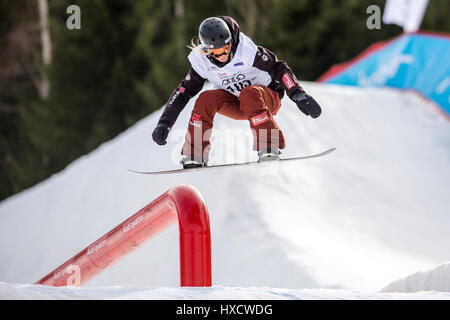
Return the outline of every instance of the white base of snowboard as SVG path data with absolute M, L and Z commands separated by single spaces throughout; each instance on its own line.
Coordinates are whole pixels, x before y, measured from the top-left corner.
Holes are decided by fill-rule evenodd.
M 160 175 L 178 173 L 198 171 L 205 170 L 221 168 L 240 166 L 245 166 L 250 165 L 261 164 L 264 162 L 256 161 L 248 161 L 250 162 L 236 163 L 227 164 L 208 166 L 200 167 L 196 168 L 182 169 L 177 169 L 162 171 L 138 171 L 129 169 L 129 171 L 136 173 L 142 174 L 155 175 Z M 297 160 L 303 160 L 320 157 L 330 153 L 337 148 L 334 147 L 320 153 L 311 155 L 305 156 L 286 158 L 282 158 L 278 160 L 272 160 L 281 162 Z

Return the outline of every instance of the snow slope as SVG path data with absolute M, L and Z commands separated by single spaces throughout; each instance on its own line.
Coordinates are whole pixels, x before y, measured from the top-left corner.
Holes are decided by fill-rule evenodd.
M 415 273 L 402 279 L 400 279 L 391 283 L 382 290 L 382 292 L 409 292 L 428 291 L 432 290 L 444 292 L 450 292 L 450 262 L 447 262 L 431 270 L 423 271 Z
M 450 292 L 425 291 L 414 293 L 396 293 L 376 292 L 342 289 L 299 289 L 256 287 L 243 288 L 239 287 L 227 287 L 215 286 L 208 288 L 180 287 L 182 288 L 168 287 L 120 286 L 96 287 L 54 287 L 26 284 L 13 284 L 0 282 L 0 299 L 17 300 L 88 300 L 171 300 L 288 300 L 367 300 L 450 300 Z
M 0 280 L 3 286 L 34 283 L 174 185 L 188 183 L 200 190 L 207 204 L 210 214 L 212 239 L 213 285 L 221 287 L 266 287 L 291 289 L 318 288 L 377 291 L 398 279 L 421 270 L 429 269 L 449 260 L 450 244 L 450 205 L 446 197 L 450 186 L 450 136 L 449 123 L 414 94 L 390 89 L 349 87 L 304 82 L 305 89 L 323 105 L 323 115 L 315 120 L 304 116 L 288 98 L 284 98 L 282 108 L 276 118 L 285 135 L 287 144 L 282 156 L 307 155 L 336 145 L 337 150 L 323 158 L 266 167 L 235 168 L 153 177 L 129 173 L 127 169 L 175 169 L 194 98 L 182 113 L 170 135 L 168 144 L 162 148 L 151 141 L 151 133 L 163 109 L 150 115 L 125 132 L 69 165 L 66 169 L 39 184 L 0 203 Z M 84 286 L 87 287 L 123 286 L 174 287 L 179 286 L 178 231 L 175 225 L 164 232 Z M 251 135 L 246 121 L 233 121 L 218 115 L 215 123 L 211 161 L 218 163 L 255 159 L 256 155 L 251 150 Z

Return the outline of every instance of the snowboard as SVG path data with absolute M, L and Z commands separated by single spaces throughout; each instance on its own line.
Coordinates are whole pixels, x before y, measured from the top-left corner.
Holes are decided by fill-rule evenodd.
M 129 171 L 140 174 L 155 175 L 160 175 L 180 173 L 199 171 L 215 169 L 224 168 L 243 166 L 257 165 L 261 165 L 263 163 L 269 163 L 273 161 L 286 162 L 290 161 L 303 160 L 321 157 L 326 155 L 332 152 L 337 148 L 334 147 L 320 153 L 304 156 L 293 157 L 287 158 L 280 158 L 279 160 L 265 161 L 262 162 L 258 161 L 253 161 L 237 163 L 224 164 L 208 166 L 200 167 L 196 168 L 180 169 L 176 169 L 161 171 L 140 171 L 129 169 Z

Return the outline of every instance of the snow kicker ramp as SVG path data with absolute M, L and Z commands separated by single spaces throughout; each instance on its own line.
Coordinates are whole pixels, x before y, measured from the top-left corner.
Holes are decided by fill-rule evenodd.
M 164 176 L 148 176 L 131 173 L 128 169 L 146 170 L 178 168 L 177 160 L 194 100 L 189 103 L 173 128 L 166 146 L 157 146 L 150 138 L 162 110 L 150 115 L 122 134 L 72 163 L 64 170 L 43 182 L 0 203 L 0 282 L 17 283 L 34 283 L 45 275 L 173 186 L 186 183 L 195 186 L 202 194 L 208 207 L 211 224 L 213 285 L 238 287 L 329 288 L 380 290 L 389 283 L 421 270 L 430 269 L 450 259 L 450 206 L 447 195 L 450 188 L 450 132 L 449 122 L 415 94 L 391 89 L 350 87 L 326 84 L 304 83 L 306 90 L 316 98 L 323 107 L 323 115 L 315 120 L 304 116 L 286 96 L 283 100 L 283 106 L 276 118 L 288 142 L 282 156 L 308 155 L 336 145 L 337 151 L 322 158 L 265 167 L 233 168 Z M 178 229 L 173 226 L 91 281 L 86 286 L 141 285 L 158 287 L 179 285 Z M 229 162 L 255 159 L 256 155 L 251 150 L 251 134 L 246 121 L 232 121 L 217 114 L 213 137 L 212 163 Z

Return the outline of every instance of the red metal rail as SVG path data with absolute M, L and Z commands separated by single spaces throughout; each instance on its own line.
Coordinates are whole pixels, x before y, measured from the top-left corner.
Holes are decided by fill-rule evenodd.
M 211 250 L 209 217 L 207 209 L 202 197 L 198 190 L 189 185 L 180 185 L 170 189 L 165 193 L 103 236 L 69 260 L 40 280 L 36 284 L 52 286 L 81 286 L 129 253 L 174 223 L 178 220 L 180 237 L 180 286 L 211 286 Z

